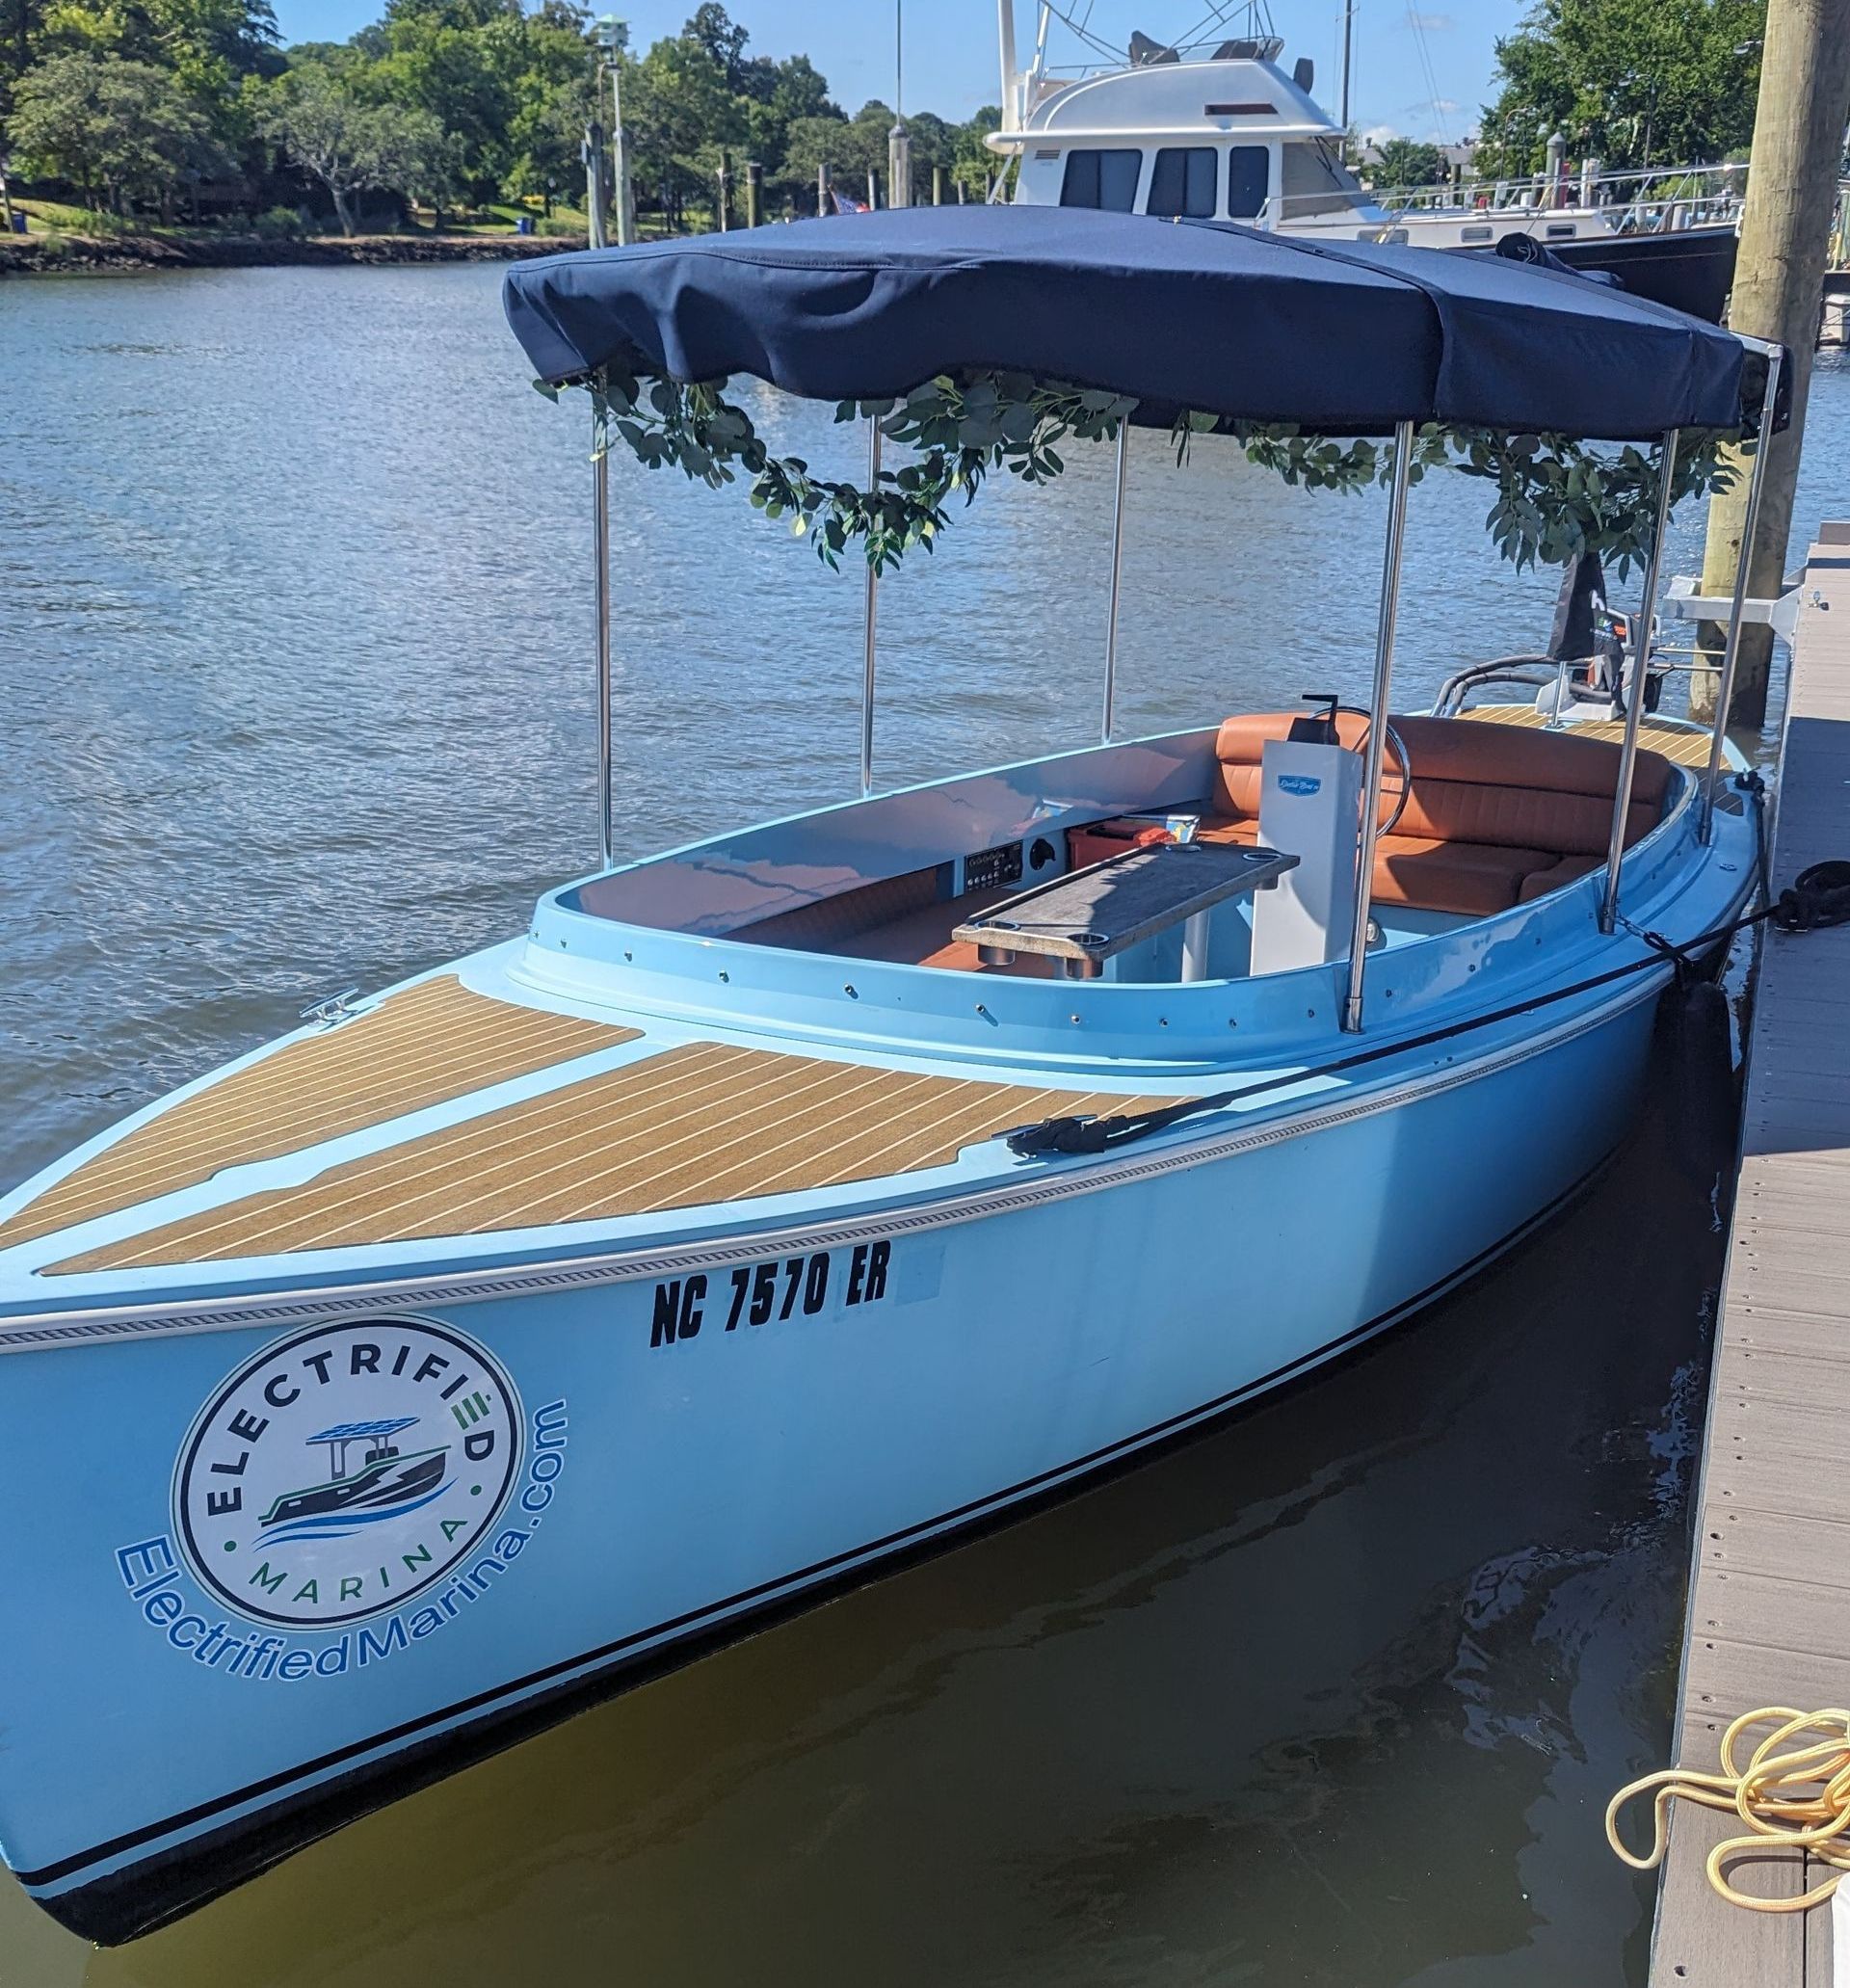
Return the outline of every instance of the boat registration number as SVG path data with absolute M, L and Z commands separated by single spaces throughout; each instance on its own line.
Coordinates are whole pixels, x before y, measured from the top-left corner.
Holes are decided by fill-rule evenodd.
M 652 1349 L 698 1337 L 703 1325 L 724 1312 L 724 1332 L 804 1316 L 814 1317 L 829 1309 L 832 1291 L 843 1310 L 883 1302 L 887 1295 L 891 1244 L 885 1238 L 840 1250 L 817 1252 L 737 1266 L 710 1281 L 705 1272 L 656 1283 L 649 1340 Z

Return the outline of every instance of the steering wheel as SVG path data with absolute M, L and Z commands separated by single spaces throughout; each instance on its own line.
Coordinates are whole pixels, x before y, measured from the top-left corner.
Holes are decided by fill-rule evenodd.
M 1390 835 L 1403 814 L 1411 795 L 1410 757 L 1402 738 L 1391 719 L 1384 720 L 1384 770 L 1383 788 L 1387 789 L 1387 754 L 1392 752 L 1397 781 L 1391 810 L 1387 820 L 1379 825 L 1377 835 Z M 1373 715 L 1365 708 L 1337 702 L 1332 709 L 1361 718 L 1368 729 L 1372 727 Z M 1365 754 L 1368 733 L 1365 729 L 1352 750 Z

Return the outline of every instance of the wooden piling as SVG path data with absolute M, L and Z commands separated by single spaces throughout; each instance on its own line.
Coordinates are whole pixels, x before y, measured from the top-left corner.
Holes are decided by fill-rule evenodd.
M 1789 347 L 1793 416 L 1786 433 L 1773 438 L 1750 568 L 1749 594 L 1762 598 L 1778 596 L 1789 533 L 1812 354 L 1818 337 L 1820 297 L 1846 117 L 1850 117 L 1850 0 L 1769 0 L 1749 175 L 1729 319 L 1732 330 Z M 1710 502 L 1702 590 L 1705 595 L 1731 595 L 1741 551 L 1748 477 L 1742 473 L 1731 492 Z M 1731 724 L 1757 727 L 1764 717 L 1772 638 L 1769 627 L 1750 623 L 1743 631 Z M 1711 719 L 1720 677 L 1708 670 L 1691 679 L 1690 711 L 1702 723 Z M 1724 631 L 1711 623 L 1699 633 L 1703 648 L 1719 659 Z

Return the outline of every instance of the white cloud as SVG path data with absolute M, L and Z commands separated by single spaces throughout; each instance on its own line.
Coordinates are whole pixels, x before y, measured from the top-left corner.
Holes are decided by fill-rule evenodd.
M 1361 134 L 1361 141 L 1364 146 L 1379 146 L 1402 135 L 1394 125 L 1383 123 L 1365 127 Z

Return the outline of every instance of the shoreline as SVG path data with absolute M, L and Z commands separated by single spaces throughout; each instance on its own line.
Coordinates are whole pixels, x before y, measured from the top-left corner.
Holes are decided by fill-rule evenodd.
M 94 271 L 133 272 L 189 268 L 421 264 L 522 259 L 585 248 L 583 236 L 460 235 L 404 235 L 315 236 L 275 239 L 250 234 L 181 236 L 149 232 L 102 237 L 72 234 L 0 237 L 0 278 Z

